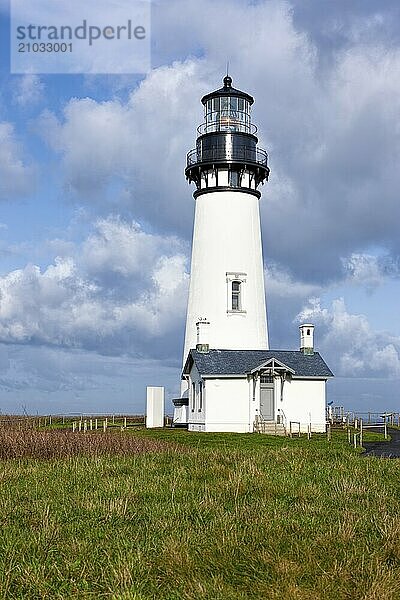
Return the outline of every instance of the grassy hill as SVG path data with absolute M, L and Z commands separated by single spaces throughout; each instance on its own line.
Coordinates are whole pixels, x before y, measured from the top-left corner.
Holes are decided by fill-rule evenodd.
M 400 484 L 398 460 L 363 458 L 347 444 L 343 434 L 337 433 L 329 444 L 323 436 L 314 436 L 311 440 L 279 438 L 253 434 L 199 434 L 173 430 L 151 431 L 129 432 L 63 434 L 59 432 L 43 432 L 41 444 L 76 449 L 59 452 L 64 458 L 15 458 L 0 461 L 0 513 L 2 534 L 0 540 L 0 599 L 82 598 L 197 600 L 291 599 L 328 600 L 348 599 L 385 600 L 400 598 L 400 527 L 399 508 Z M 81 436 L 98 436 L 85 446 Z

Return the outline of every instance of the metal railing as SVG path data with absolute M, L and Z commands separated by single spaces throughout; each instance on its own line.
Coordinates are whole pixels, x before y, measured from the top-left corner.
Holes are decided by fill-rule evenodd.
M 285 428 L 286 431 L 287 429 L 287 418 L 285 413 L 283 409 L 282 408 L 278 408 L 277 411 L 277 422 L 283 424 Z
M 290 421 L 289 426 L 289 434 L 291 438 L 294 434 L 297 434 L 300 438 L 301 430 L 301 425 L 299 421 Z M 294 425 L 298 426 L 296 427 L 297 431 L 294 430 Z
M 332 407 L 330 410 L 328 409 L 327 419 L 333 424 L 343 424 L 344 426 L 353 423 L 362 419 L 365 425 L 366 423 L 378 424 L 379 419 L 382 419 L 382 427 L 384 422 L 391 426 L 395 425 L 400 426 L 400 412 L 375 412 L 371 411 L 365 412 L 345 411 L 343 407 Z
M 190 151 L 187 155 L 187 167 L 190 167 L 196 164 L 204 162 L 232 162 L 237 161 L 252 164 L 258 164 L 267 167 L 268 163 L 268 155 L 266 151 L 260 148 L 253 149 L 246 146 L 237 146 L 232 148 L 214 148 L 198 150 L 196 148 Z
M 370 429 L 377 428 L 383 430 L 385 440 L 389 439 L 388 438 L 387 424 L 386 421 L 383 423 L 373 423 L 375 424 L 368 423 L 364 424 L 362 419 L 355 419 L 354 423 L 354 427 L 353 440 L 351 434 L 351 429 L 348 425 L 347 428 L 348 442 L 354 445 L 354 448 L 357 448 L 357 438 L 359 438 L 359 446 L 362 447 L 363 443 L 363 434 L 366 429 Z
M 237 132 L 248 133 L 254 135 L 257 133 L 257 128 L 254 124 L 250 123 L 246 123 L 235 119 L 226 118 L 219 121 L 209 122 L 203 123 L 197 127 L 197 131 L 199 135 L 215 132 Z

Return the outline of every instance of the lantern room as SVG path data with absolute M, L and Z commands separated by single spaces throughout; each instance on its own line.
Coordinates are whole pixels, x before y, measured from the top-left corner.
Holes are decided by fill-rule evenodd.
M 223 79 L 224 86 L 204 96 L 201 101 L 204 107 L 204 121 L 197 129 L 198 135 L 195 148 L 189 152 L 187 157 L 186 176 L 189 182 L 193 181 L 196 185 L 195 197 L 207 191 L 216 191 L 229 189 L 246 190 L 260 198 L 260 193 L 256 188 L 267 179 L 269 174 L 268 157 L 266 151 L 258 147 L 258 140 L 256 136 L 257 128 L 251 122 L 251 107 L 254 101 L 253 97 L 246 93 L 232 87 L 232 79 L 229 75 Z
M 232 88 L 232 78 L 227 75 L 224 79 L 224 87 L 202 98 L 205 112 L 205 122 L 198 129 L 199 134 L 215 132 L 233 132 L 256 133 L 256 127 L 251 124 L 250 111 L 254 101 L 251 96 L 236 89 Z

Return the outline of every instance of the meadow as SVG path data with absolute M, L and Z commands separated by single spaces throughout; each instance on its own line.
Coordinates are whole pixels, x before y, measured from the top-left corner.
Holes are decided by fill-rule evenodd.
M 289 439 L 253 434 L 199 434 L 178 430 L 147 430 L 74 433 L 70 431 L 5 430 L 0 430 L 0 513 L 2 534 L 0 541 L 0 599 L 68 599 L 105 598 L 117 600 L 187 600 L 304 599 L 398 600 L 400 596 L 400 529 L 399 508 L 400 484 L 398 460 L 364 458 L 347 443 L 344 432 L 333 432 L 331 443 L 323 436 Z

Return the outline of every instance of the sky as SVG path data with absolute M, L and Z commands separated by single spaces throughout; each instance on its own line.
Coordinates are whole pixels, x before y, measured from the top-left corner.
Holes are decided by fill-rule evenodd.
M 101 74 L 10 74 L 10 6 L 6 0 L 0 0 L 0 410 L 4 413 L 144 413 L 147 385 L 165 385 L 168 414 L 172 414 L 171 399 L 179 394 L 194 208 L 193 190 L 184 177 L 185 155 L 195 145 L 196 127 L 203 121 L 201 95 L 220 87 L 228 63 L 234 86 L 254 95 L 253 121 L 258 126 L 259 144 L 269 152 L 270 180 L 262 189 L 261 210 L 266 293 L 271 349 L 298 349 L 298 325 L 305 321 L 315 323 L 315 344 L 336 376 L 328 385 L 328 401 L 358 411 L 400 410 L 400 167 L 400 4 L 395 0 L 159 0 L 151 3 L 151 69 L 145 73 Z

